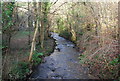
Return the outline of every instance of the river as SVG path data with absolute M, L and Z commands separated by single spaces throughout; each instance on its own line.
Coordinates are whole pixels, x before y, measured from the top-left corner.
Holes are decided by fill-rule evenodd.
M 53 53 L 49 56 L 45 57 L 44 60 L 45 62 L 39 65 L 38 66 L 33 72 L 30 78 L 35 79 L 91 79 L 91 77 L 92 76 L 88 75 L 88 68 L 84 67 L 79 63 L 79 59 L 78 58 L 80 53 L 75 49 L 75 45 L 71 42 L 67 40 L 62 37 L 61 37 L 56 33 L 52 33 L 51 37 L 52 37 L 56 40 L 55 43 L 56 41 L 56 46 Z

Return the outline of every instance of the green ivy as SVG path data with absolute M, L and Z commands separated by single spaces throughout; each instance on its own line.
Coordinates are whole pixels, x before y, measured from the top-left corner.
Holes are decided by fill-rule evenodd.
M 8 28 L 9 28 L 13 25 L 12 14 L 13 16 L 13 11 L 15 6 L 14 2 L 9 2 L 8 4 L 4 3 L 2 3 L 2 23 L 4 23 L 3 27 L 3 31 L 8 30 Z

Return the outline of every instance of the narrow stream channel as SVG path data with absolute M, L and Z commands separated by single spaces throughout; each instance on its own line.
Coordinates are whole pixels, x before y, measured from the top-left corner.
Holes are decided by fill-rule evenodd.
M 76 51 L 75 47 L 74 49 L 75 45 L 73 43 L 67 40 L 62 37 L 61 37 L 56 33 L 52 33 L 51 37 L 52 36 L 56 41 L 55 41 L 57 45 L 54 50 L 54 51 L 50 56 L 46 57 L 45 57 L 44 61 L 45 59 L 45 63 L 40 64 L 35 70 L 32 74 L 31 77 L 31 78 L 36 79 L 88 79 L 91 77 L 89 77 L 87 72 L 88 72 L 87 68 L 81 66 L 80 62 L 79 64 L 79 60 L 78 58 L 80 53 Z

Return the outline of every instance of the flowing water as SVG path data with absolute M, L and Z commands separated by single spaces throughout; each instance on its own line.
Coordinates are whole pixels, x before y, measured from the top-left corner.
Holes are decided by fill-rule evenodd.
M 75 45 L 71 42 L 67 40 L 62 37 L 61 37 L 56 33 L 52 33 L 51 37 L 52 36 L 56 41 L 54 42 L 56 42 L 56 46 L 53 53 L 51 55 L 44 58 L 45 62 L 39 65 L 38 66 L 34 71 L 31 76 L 31 78 L 38 79 L 88 79 L 92 78 L 88 75 L 88 69 L 85 67 L 81 66 L 80 62 L 79 64 L 79 60 L 78 58 L 80 53 L 75 49 Z

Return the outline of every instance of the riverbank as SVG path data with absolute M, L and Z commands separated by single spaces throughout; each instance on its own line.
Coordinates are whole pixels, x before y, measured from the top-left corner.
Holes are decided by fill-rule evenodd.
M 28 77 L 32 71 L 32 67 L 34 67 L 31 65 L 35 63 L 30 64 L 32 63 L 28 63 L 28 58 L 30 50 L 30 48 L 28 44 L 28 34 L 30 34 L 26 31 L 22 32 L 19 32 L 13 39 L 12 37 L 11 46 L 11 54 L 9 54 L 6 58 L 4 62 L 5 63 L 4 66 L 4 70 L 3 68 L 4 73 L 3 73 L 5 76 L 3 78 L 5 81 L 10 80 L 14 81 L 20 79 L 25 78 L 26 76 Z M 52 38 L 50 36 L 48 40 L 47 38 L 44 42 L 44 47 L 43 49 L 39 48 L 39 45 L 36 46 L 36 52 L 41 53 L 45 54 L 41 57 L 37 57 L 41 59 L 42 59 L 46 56 L 49 56 L 54 50 L 55 44 L 55 40 Z M 32 39 L 32 32 L 31 34 L 31 41 Z M 42 60 L 41 60 L 40 63 L 44 61 Z

